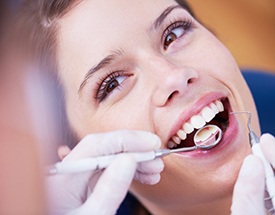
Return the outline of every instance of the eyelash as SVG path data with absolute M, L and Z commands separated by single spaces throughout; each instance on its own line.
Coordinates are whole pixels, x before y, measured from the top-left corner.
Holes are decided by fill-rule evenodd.
M 165 30 L 162 37 L 162 41 L 165 51 L 168 47 L 168 46 L 166 47 L 164 43 L 165 43 L 165 40 L 170 33 L 177 28 L 182 27 L 184 30 L 185 31 L 182 36 L 188 32 L 186 31 L 189 31 L 190 30 L 192 26 L 193 20 L 188 18 L 183 21 L 176 21 L 171 23 Z
M 100 81 L 96 84 L 98 85 L 95 96 L 94 96 L 97 101 L 102 102 L 108 95 L 109 94 L 113 92 L 107 92 L 107 88 L 115 79 L 119 77 L 126 76 L 126 75 L 125 71 L 121 70 L 117 71 L 111 71 L 102 78 L 100 78 Z M 120 87 L 120 83 L 116 88 Z M 128 74 L 127 76 L 129 76 Z

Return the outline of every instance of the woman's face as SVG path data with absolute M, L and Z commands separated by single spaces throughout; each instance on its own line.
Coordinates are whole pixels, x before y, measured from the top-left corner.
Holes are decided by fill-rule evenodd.
M 223 139 L 217 147 L 207 151 L 198 150 L 193 152 L 170 155 L 164 158 L 165 166 L 160 183 L 154 186 L 142 185 L 135 181 L 131 188 L 135 195 L 148 207 L 157 210 L 173 209 L 175 211 L 183 207 L 187 210 L 194 208 L 201 208 L 209 206 L 209 202 L 217 203 L 228 199 L 239 168 L 244 156 L 250 152 L 247 135 L 246 124 L 246 117 L 229 114 L 230 112 L 248 110 L 252 112 L 253 118 L 257 118 L 255 108 L 251 96 L 236 64 L 231 55 L 218 39 L 199 23 L 173 0 L 156 0 L 152 1 L 144 0 L 135 1 L 121 0 L 112 0 L 106 1 L 95 0 L 81 2 L 60 20 L 60 28 L 58 38 L 58 59 L 60 76 L 65 89 L 67 114 L 72 127 L 80 139 L 90 133 L 126 129 L 147 130 L 156 134 L 162 139 L 162 148 L 180 147 L 192 144 L 189 140 L 193 133 L 185 135 L 195 128 L 202 127 L 206 120 L 216 124 L 223 129 Z M 257 119 L 252 127 L 258 132 Z M 175 144 L 180 139 L 181 145 Z M 225 110 L 222 113 L 221 103 Z

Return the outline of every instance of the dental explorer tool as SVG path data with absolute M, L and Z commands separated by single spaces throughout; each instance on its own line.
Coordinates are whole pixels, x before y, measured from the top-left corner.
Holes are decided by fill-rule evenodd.
M 194 137 L 194 140 L 195 145 L 190 147 L 181 148 L 175 149 L 159 149 L 154 151 L 133 153 L 131 152 L 126 152 L 123 154 L 128 154 L 134 157 L 137 162 L 149 161 L 161 157 L 168 155 L 172 153 L 192 151 L 199 148 L 205 150 L 207 150 L 215 146 L 220 142 L 222 135 L 222 131 L 218 126 L 214 125 L 207 125 L 197 131 Z M 59 162 L 47 168 L 47 174 L 50 175 L 65 173 L 75 173 L 87 171 L 103 169 L 107 167 L 112 161 L 117 154 L 112 155 L 108 155 L 90 158 L 86 158 L 78 160 L 62 162 Z M 203 129 L 211 129 L 215 131 L 212 135 L 209 141 L 202 141 L 202 143 L 198 143 L 195 138 Z
M 270 164 L 266 159 L 262 151 L 259 138 L 251 128 L 250 123 L 251 125 L 251 120 L 252 116 L 251 112 L 247 111 L 242 111 L 238 112 L 233 112 L 230 114 L 247 114 L 248 116 L 248 120 L 247 125 L 249 133 L 249 139 L 253 154 L 260 158 L 264 166 L 265 173 L 265 177 L 266 189 L 269 194 L 270 198 L 273 208 L 272 210 L 274 210 L 275 204 L 275 181 L 274 172 Z

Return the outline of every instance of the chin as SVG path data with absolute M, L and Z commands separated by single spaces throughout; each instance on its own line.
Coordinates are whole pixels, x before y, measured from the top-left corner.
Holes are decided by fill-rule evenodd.
M 235 182 L 237 178 L 238 172 L 241 165 L 241 154 L 239 158 L 211 172 L 207 170 L 202 171 L 190 168 L 185 170 L 182 166 L 175 164 L 171 164 L 172 160 L 166 160 L 167 164 L 161 178 L 161 180 L 158 184 L 153 186 L 140 184 L 139 182 L 134 182 L 132 188 L 134 195 L 148 208 L 153 212 L 164 211 L 169 211 L 169 214 L 177 214 L 180 212 L 186 211 L 180 214 L 197 214 L 192 212 L 194 210 L 205 210 L 210 211 L 218 205 L 218 207 L 226 208 L 230 209 L 232 194 Z M 216 212 L 211 214 L 217 214 Z

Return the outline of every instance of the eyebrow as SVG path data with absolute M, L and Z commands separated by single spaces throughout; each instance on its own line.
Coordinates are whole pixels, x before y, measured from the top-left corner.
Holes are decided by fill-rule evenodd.
M 180 8 L 182 9 L 183 7 L 180 5 L 173 5 L 171 6 L 170 6 L 164 10 L 161 14 L 153 23 L 152 27 L 149 29 L 151 30 L 159 28 L 168 15 L 175 9 Z
M 105 57 L 97 64 L 88 71 L 85 76 L 84 79 L 80 85 L 78 92 L 80 95 L 80 93 L 86 84 L 89 79 L 93 76 L 93 74 L 102 69 L 106 67 L 112 63 L 118 57 L 122 55 L 123 51 L 124 50 L 117 50 L 112 52 L 114 54 L 111 54 Z M 184 8 L 180 5 L 172 5 L 165 9 L 160 15 L 153 23 L 151 27 L 149 29 L 151 30 L 159 28 L 168 15 L 175 9 L 180 8 Z
M 122 53 L 125 51 L 121 50 L 115 50 L 117 51 L 112 51 L 113 54 L 111 54 L 105 57 L 97 64 L 88 71 L 85 76 L 84 79 L 81 84 L 79 88 L 78 93 L 80 93 L 82 89 L 83 89 L 87 82 L 94 74 L 95 73 L 100 70 L 106 67 L 112 63 L 117 58 L 122 55 Z

